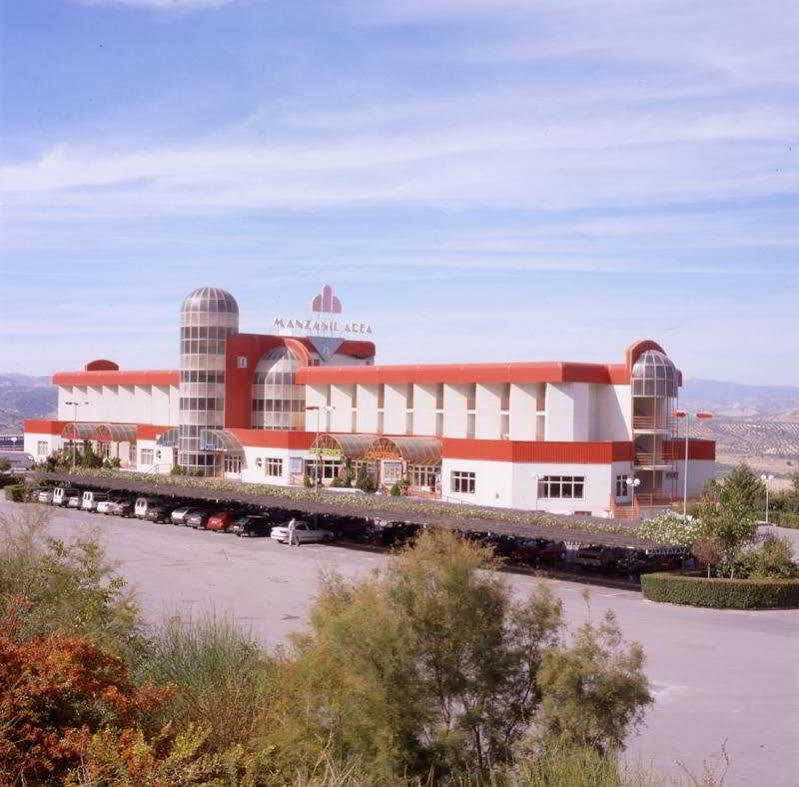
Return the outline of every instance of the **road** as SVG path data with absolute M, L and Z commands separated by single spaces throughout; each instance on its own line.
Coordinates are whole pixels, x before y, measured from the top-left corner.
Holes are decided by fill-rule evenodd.
M 609 609 L 615 611 L 626 638 L 641 641 L 647 655 L 646 671 L 652 683 L 656 700 L 639 735 L 629 741 L 628 758 L 677 777 L 679 759 L 698 776 L 704 759 L 718 757 L 723 741 L 732 763 L 727 785 L 768 785 L 776 787 L 799 785 L 799 611 L 721 611 L 657 604 L 643 600 L 638 592 L 595 588 L 591 590 L 590 613 L 596 619 Z M 320 571 L 334 569 L 350 579 L 380 568 L 389 558 L 382 554 L 318 545 L 291 548 L 263 539 L 239 539 L 234 536 L 54 509 L 50 523 L 51 533 L 66 540 L 90 529 L 98 532 L 119 569 L 137 591 L 144 617 L 153 623 L 168 615 L 213 613 L 234 617 L 268 647 L 279 643 L 304 625 Z M 582 596 L 583 586 L 564 581 L 546 580 L 563 600 L 570 627 L 578 626 L 589 614 Z M 527 594 L 538 579 L 509 573 L 507 578 L 515 594 Z M 0 501 L 0 514 L 12 513 L 20 507 Z

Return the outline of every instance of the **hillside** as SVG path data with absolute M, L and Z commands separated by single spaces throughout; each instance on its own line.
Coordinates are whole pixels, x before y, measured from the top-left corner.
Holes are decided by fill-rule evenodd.
M 794 418 L 799 418 L 799 387 L 785 386 L 767 386 L 745 385 L 731 382 L 697 379 L 687 379 L 680 392 L 680 407 L 689 410 L 708 410 L 719 416 L 746 417 L 778 416 L 784 420 L 784 414 L 792 414 Z
M 27 418 L 47 417 L 55 414 L 57 407 L 57 397 L 56 390 L 50 383 L 49 377 L 38 377 L 14 374 L 0 374 L 0 433 L 17 433 L 22 431 L 22 421 Z

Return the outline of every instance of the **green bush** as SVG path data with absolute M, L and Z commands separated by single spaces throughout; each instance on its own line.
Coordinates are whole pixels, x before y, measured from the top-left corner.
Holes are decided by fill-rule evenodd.
M 22 483 L 20 478 L 10 473 L 1 472 L 0 475 L 0 489 L 3 488 Z
M 23 483 L 17 483 L 6 487 L 6 498 L 13 502 L 29 502 L 31 498 L 31 488 Z
M 745 609 L 799 608 L 799 580 L 746 579 L 709 578 L 698 576 L 663 573 L 641 575 L 641 587 L 644 598 L 654 601 L 714 608 Z
M 793 549 L 788 538 L 769 535 L 755 547 L 743 552 L 739 558 L 736 575 L 742 578 L 757 579 L 794 579 L 799 577 L 799 566 L 794 562 Z
M 770 523 L 782 527 L 799 529 L 799 513 L 789 512 L 785 511 L 783 512 L 771 512 Z

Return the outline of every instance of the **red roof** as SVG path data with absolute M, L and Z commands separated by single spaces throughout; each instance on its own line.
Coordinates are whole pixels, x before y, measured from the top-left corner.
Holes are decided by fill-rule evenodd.
M 77 385 L 81 386 L 114 385 L 151 385 L 162 386 L 179 385 L 179 372 L 175 370 L 135 370 L 125 371 L 103 370 L 101 371 L 60 372 L 54 374 L 52 379 L 53 385 Z
M 323 366 L 304 368 L 297 372 L 296 381 L 300 383 L 376 384 L 381 383 L 445 383 L 456 384 L 479 383 L 555 383 L 578 382 L 605 384 L 621 384 L 629 382 L 629 376 L 625 365 L 560 362 L 541 362 L 539 363 L 395 365 L 357 366 Z

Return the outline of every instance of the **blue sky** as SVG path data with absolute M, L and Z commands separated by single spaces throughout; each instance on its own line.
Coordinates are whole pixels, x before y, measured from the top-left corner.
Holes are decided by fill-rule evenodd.
M 335 284 L 348 314 L 374 323 L 380 362 L 580 359 L 616 362 L 631 339 L 659 339 L 688 376 L 799 386 L 799 15 L 793 2 L 770 0 L 572 0 L 85 0 L 3 0 L 3 286 L 0 295 L 0 370 L 37 373 L 76 367 L 91 357 L 111 357 L 127 368 L 176 366 L 177 312 L 182 295 L 199 285 L 224 286 L 239 299 L 242 331 L 267 332 L 274 314 L 301 309 L 324 281 Z

